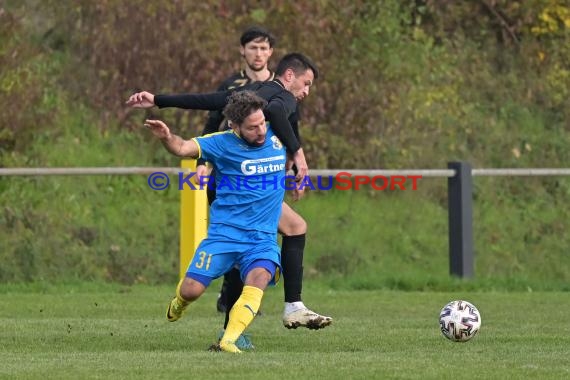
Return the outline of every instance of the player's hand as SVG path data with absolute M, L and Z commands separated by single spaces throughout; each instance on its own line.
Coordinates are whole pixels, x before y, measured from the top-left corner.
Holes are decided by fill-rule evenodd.
M 287 155 L 287 158 L 285 166 L 286 172 L 290 172 L 288 171 L 292 170 L 294 163 L 294 161 L 292 157 L 293 156 Z
M 134 94 L 130 96 L 130 97 L 126 102 L 127 105 L 134 108 L 150 108 L 154 106 L 154 94 L 146 91 L 142 91 Z
M 308 176 L 308 166 L 306 162 L 303 150 L 301 148 L 296 152 L 294 153 L 293 158 L 294 163 L 297 168 L 297 170 L 296 181 L 300 181 L 307 176 Z
M 299 200 L 304 196 L 305 188 L 304 186 L 300 188 L 299 185 L 301 184 L 297 183 L 296 182 L 296 186 L 292 193 L 293 199 L 294 201 L 298 201 Z
M 197 184 L 200 184 L 200 178 L 205 177 L 209 177 L 211 172 L 211 169 L 206 165 L 198 165 L 196 168 L 196 172 L 195 179 Z M 208 182 L 207 179 L 209 178 L 206 178 L 206 183 Z
M 153 134 L 157 137 L 161 139 L 168 139 L 172 136 L 169 129 L 165 123 L 159 120 L 153 120 L 147 119 L 145 122 L 144 126 L 149 129 L 150 129 Z

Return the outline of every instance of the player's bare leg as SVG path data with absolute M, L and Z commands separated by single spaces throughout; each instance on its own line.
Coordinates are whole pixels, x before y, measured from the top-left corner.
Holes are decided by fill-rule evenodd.
M 176 294 L 169 304 L 167 309 L 166 316 L 169 322 L 174 322 L 181 318 L 183 313 L 190 303 L 194 301 L 200 297 L 206 289 L 204 285 L 188 277 L 184 277 L 178 284 L 176 290 Z

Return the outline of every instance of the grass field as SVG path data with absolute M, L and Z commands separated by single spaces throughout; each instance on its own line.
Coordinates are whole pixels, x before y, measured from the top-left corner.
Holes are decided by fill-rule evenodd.
M 176 323 L 168 323 L 163 315 L 175 285 L 156 287 L 82 284 L 62 286 L 1 286 L 0 291 L 0 379 L 127 379 L 230 378 L 265 379 L 269 378 L 388 379 L 454 379 L 459 377 L 489 379 L 561 379 L 570 377 L 570 322 L 570 292 L 521 293 L 488 292 L 484 293 L 457 293 L 378 291 L 331 291 L 318 284 L 306 284 L 305 299 L 308 304 L 335 318 L 334 325 L 321 331 L 287 330 L 280 324 L 282 288 L 274 288 L 267 291 L 262 307 L 263 314 L 255 320 L 249 330 L 256 345 L 256 352 L 239 355 L 206 352 L 206 348 L 213 342 L 223 321 L 222 315 L 215 312 L 217 283 Z M 482 328 L 478 336 L 468 343 L 455 343 L 445 340 L 438 329 L 438 315 L 442 306 L 451 299 L 468 299 L 478 307 L 482 316 Z

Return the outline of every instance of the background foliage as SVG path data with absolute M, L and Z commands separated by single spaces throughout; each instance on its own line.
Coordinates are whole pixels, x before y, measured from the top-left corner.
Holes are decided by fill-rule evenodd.
M 7 1 L 0 2 L 0 100 L 5 106 L 0 114 L 0 167 L 24 166 L 175 165 L 179 163 L 140 129 L 143 118 L 151 114 L 165 119 L 177 132 L 187 137 L 201 132 L 205 114 L 175 110 L 134 111 L 123 107 L 129 94 L 142 89 L 157 93 L 210 91 L 241 64 L 237 49 L 240 32 L 252 23 L 267 26 L 278 38 L 273 64 L 288 51 L 303 51 L 317 62 L 322 75 L 303 107 L 303 138 L 312 168 L 442 168 L 451 160 L 468 160 L 476 167 L 563 167 L 569 162 L 570 12 L 565 0 L 381 1 L 181 1 Z M 64 277 L 74 268 L 74 277 L 130 282 L 152 282 L 176 275 L 177 227 L 177 193 L 150 193 L 143 178 L 0 178 L 1 282 Z M 565 201 L 570 191 L 566 178 L 549 179 L 476 180 L 479 253 L 495 255 L 480 260 L 485 273 L 504 276 L 533 275 L 530 265 L 543 262 L 545 252 L 556 257 L 548 259 L 557 280 L 568 280 Z M 311 197 L 299 206 L 311 225 L 328 237 L 338 229 L 361 238 L 339 241 L 362 253 L 362 261 L 342 262 L 345 251 L 332 252 L 315 237 L 315 274 L 324 267 L 357 273 L 376 257 L 419 257 L 432 264 L 436 277 L 445 278 L 445 187 L 425 180 L 419 197 L 426 205 L 426 215 L 416 218 L 411 231 L 406 218 L 391 224 L 359 217 L 363 227 L 377 222 L 379 230 L 374 236 L 363 236 L 336 213 L 328 224 L 315 223 L 324 209 L 349 202 L 345 197 L 331 205 L 326 197 Z M 366 210 L 395 216 L 416 200 L 396 193 L 385 197 L 372 194 Z M 424 243 L 414 243 L 414 230 L 426 233 Z M 380 250 L 362 242 L 370 240 L 384 247 Z M 384 283 L 399 283 L 393 276 Z M 402 262 L 394 268 L 408 268 Z

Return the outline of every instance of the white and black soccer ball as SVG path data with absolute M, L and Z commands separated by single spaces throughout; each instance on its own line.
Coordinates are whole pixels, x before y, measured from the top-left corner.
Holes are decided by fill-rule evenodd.
M 439 321 L 442 334 L 451 341 L 458 342 L 466 342 L 475 336 L 481 328 L 481 317 L 477 308 L 469 302 L 462 300 L 457 300 L 451 302 L 444 306 L 440 313 Z

